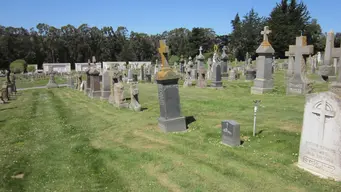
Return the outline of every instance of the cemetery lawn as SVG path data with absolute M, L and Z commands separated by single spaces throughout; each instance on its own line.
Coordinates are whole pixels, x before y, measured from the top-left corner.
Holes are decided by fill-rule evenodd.
M 19 88 L 23 88 L 38 87 L 47 85 L 49 80 L 49 77 L 46 77 L 48 78 L 32 81 L 28 79 L 20 78 L 22 79 L 16 79 L 16 87 Z M 57 84 L 63 84 L 67 83 L 67 82 L 66 78 L 62 77 L 55 77 L 55 80 Z M 6 79 L 5 77 L 1 77 L 0 80 L 0 84 L 1 86 L 3 82 L 7 80 Z
M 206 191 L 340 191 L 341 184 L 333 181 L 321 179 L 296 167 L 305 98 L 301 96 L 285 96 L 284 78 L 280 71 L 276 75 L 274 92 L 263 96 L 250 95 L 250 88 L 252 84 L 245 81 L 225 82 L 226 88 L 222 90 L 191 88 L 180 88 L 182 115 L 195 117 L 196 121 L 190 124 L 187 133 L 162 134 L 157 125 L 159 110 L 157 95 L 157 86 L 153 84 L 139 84 L 140 92 L 139 96 L 142 106 L 148 109 L 138 113 L 123 109 L 116 109 L 106 102 L 98 100 L 92 100 L 80 92 L 66 88 L 29 90 L 21 92 L 17 99 L 8 104 L 0 105 L 0 191 L 29 191 L 111 191 Z M 221 120 L 233 119 L 241 124 L 241 132 L 244 142 L 241 147 L 231 148 L 221 144 Z M 261 133 L 256 137 L 252 137 L 253 103 L 254 99 L 261 99 L 262 103 L 257 115 L 257 128 Z M 326 90 L 328 86 L 324 83 L 316 85 L 316 91 Z

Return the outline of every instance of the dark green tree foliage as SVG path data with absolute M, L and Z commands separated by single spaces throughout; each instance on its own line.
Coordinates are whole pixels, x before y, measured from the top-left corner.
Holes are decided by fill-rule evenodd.
M 302 2 L 299 3 L 295 0 L 287 1 L 289 0 L 283 0 L 279 3 L 277 3 L 275 7 L 270 14 L 268 21 L 268 25 L 272 32 L 269 36 L 270 41 L 276 52 L 276 56 L 278 56 L 282 58 L 285 57 L 285 51 L 288 50 L 289 45 L 294 45 L 296 37 L 302 34 L 307 33 L 306 28 L 309 23 L 310 17 L 309 12 L 306 5 Z
M 184 28 L 178 28 L 155 35 L 149 35 L 144 33 L 130 32 L 123 26 L 114 29 L 110 26 L 101 28 L 93 27 L 83 24 L 78 27 L 68 25 L 57 28 L 40 22 L 36 27 L 29 30 L 23 28 L 5 27 L 0 25 L 0 69 L 5 69 L 9 67 L 10 63 L 18 59 L 22 59 L 29 63 L 36 64 L 40 67 L 45 62 L 70 62 L 73 69 L 76 62 L 87 62 L 92 56 L 96 56 L 97 61 L 151 61 L 160 60 L 158 50 L 159 44 L 159 40 L 165 39 L 170 50 L 169 58 L 172 58 L 171 62 L 176 61 L 182 54 L 187 59 L 190 55 L 193 59 L 199 52 L 198 50 L 201 45 L 206 58 L 212 56 L 214 44 L 218 45 L 220 50 L 224 45 L 228 46 L 228 54 L 230 60 L 238 59 L 243 61 L 247 51 L 254 59 L 257 55 L 255 52 L 262 40 L 261 31 L 267 24 L 272 32 L 269 37 L 270 41 L 276 52 L 277 56 L 284 57 L 284 53 L 290 45 L 295 44 L 295 37 L 301 34 L 306 35 L 309 44 L 313 44 L 316 52 L 323 51 L 325 44 L 325 35 L 321 33 L 321 28 L 316 19 L 311 20 L 306 5 L 301 2 L 299 3 L 295 0 L 283 0 L 275 5 L 265 25 L 265 19 L 259 15 L 253 8 L 241 18 L 238 13 L 231 22 L 232 30 L 231 34 L 222 35 L 218 35 L 210 28 L 200 28 L 196 27 L 191 30 Z M 336 33 L 335 47 L 340 47 L 340 34 Z

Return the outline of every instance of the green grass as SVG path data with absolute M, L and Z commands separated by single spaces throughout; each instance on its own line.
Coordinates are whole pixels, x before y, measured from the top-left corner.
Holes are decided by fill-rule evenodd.
M 340 191 L 341 183 L 318 178 L 296 167 L 303 113 L 304 96 L 286 96 L 283 72 L 276 73 L 274 93 L 264 95 L 250 95 L 251 84 L 243 81 L 225 82 L 226 88 L 221 90 L 190 88 L 180 88 L 182 115 L 195 117 L 196 121 L 190 125 L 187 133 L 162 134 L 157 125 L 157 119 L 159 115 L 156 84 L 139 84 L 141 105 L 149 109 L 138 113 L 123 109 L 119 110 L 104 101 L 90 99 L 80 92 L 66 88 L 62 88 L 50 90 L 44 89 L 25 91 L 9 104 L 0 105 L 0 191 L 73 191 L 199 191 L 334 191 Z M 232 148 L 221 145 L 221 120 L 232 119 L 241 124 L 241 133 L 244 144 L 240 147 Z M 257 128 L 264 131 L 256 137 L 252 137 L 253 103 L 254 99 L 261 99 L 262 103 L 258 113 Z M 327 84 L 315 84 L 315 91 L 327 90 Z M 10 177 L 24 172 L 24 179 L 15 179 Z
M 21 78 L 17 78 L 16 81 L 16 87 L 19 88 L 24 88 L 35 87 L 48 85 L 47 84 L 49 80 L 49 77 L 44 78 L 46 79 L 37 79 L 33 81 L 32 81 L 29 79 Z M 63 84 L 67 82 L 67 81 L 65 77 L 57 76 L 55 78 L 56 83 L 61 84 Z M 6 77 L 2 77 L 1 76 L 0 81 L 1 86 L 3 82 L 6 81 Z

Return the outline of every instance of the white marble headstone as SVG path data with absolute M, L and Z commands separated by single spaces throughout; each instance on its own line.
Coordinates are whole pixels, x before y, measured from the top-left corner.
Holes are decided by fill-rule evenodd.
M 304 113 L 303 128 L 302 128 L 300 148 L 298 166 L 314 174 L 324 178 L 331 178 L 341 182 L 341 110 L 341 99 L 335 94 L 331 92 L 323 92 L 314 94 L 307 95 Z

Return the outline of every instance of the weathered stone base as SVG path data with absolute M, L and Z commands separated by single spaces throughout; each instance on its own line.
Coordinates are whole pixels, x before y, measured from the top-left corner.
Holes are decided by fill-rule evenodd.
M 210 87 L 213 88 L 223 88 L 222 82 L 220 81 L 212 81 Z
M 100 98 L 101 96 L 101 91 L 90 91 L 89 95 L 87 95 L 91 98 Z
M 322 76 L 335 76 L 335 70 L 334 66 L 328 65 L 323 65 L 319 67 L 319 74 Z
M 129 108 L 129 104 L 125 102 L 125 103 L 116 104 L 115 102 L 114 106 L 120 109 L 125 108 Z
M 272 88 L 265 88 L 255 87 L 251 87 L 251 94 L 263 94 L 269 92 L 270 92 L 274 89 Z
M 141 111 L 141 105 L 139 104 L 134 104 L 130 103 L 129 105 L 129 109 L 130 109 L 137 112 L 140 111 Z
M 49 83 L 45 86 L 48 88 L 58 88 L 59 87 L 58 84 L 54 83 Z
M 111 93 L 110 91 L 103 91 L 102 90 L 100 99 L 103 100 L 108 100 Z
M 307 94 L 312 92 L 312 84 L 309 82 L 295 81 L 289 80 L 287 84 L 287 88 L 286 93 L 288 95 L 302 95 Z
M 300 163 L 300 159 L 298 163 L 297 162 L 297 167 L 299 167 L 299 168 L 304 170 L 314 175 L 324 179 L 331 179 L 337 181 L 341 181 L 341 178 L 335 178 L 335 179 L 331 177 L 321 174 L 314 170 L 306 167 L 305 165 Z
M 181 117 L 170 119 L 166 119 L 162 117 L 161 116 L 158 120 L 158 124 L 160 129 L 164 132 L 182 132 L 187 130 L 186 128 L 186 124 L 185 117 Z
M 257 79 L 257 77 L 254 81 L 254 85 L 255 86 L 251 87 L 251 94 L 263 94 L 267 92 L 271 92 L 273 89 L 273 80 Z

